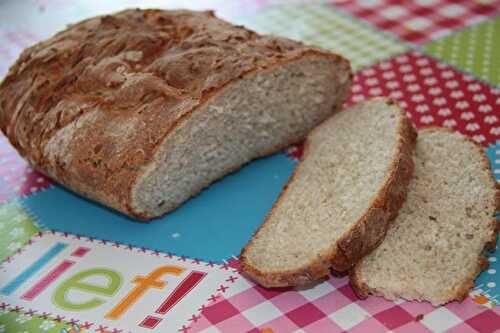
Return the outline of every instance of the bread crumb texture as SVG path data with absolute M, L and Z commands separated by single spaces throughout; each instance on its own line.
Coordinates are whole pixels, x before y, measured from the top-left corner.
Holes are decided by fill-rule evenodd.
M 498 207 L 499 192 L 482 149 L 471 140 L 457 133 L 452 133 L 445 130 L 427 129 L 419 132 L 415 161 L 415 174 L 410 185 L 407 199 L 381 245 L 355 267 L 351 279 L 355 287 L 361 295 L 365 296 L 369 293 L 380 295 L 392 300 L 400 297 L 410 300 L 425 300 L 437 305 L 464 298 L 473 284 L 474 279 L 487 264 L 483 256 L 484 247 L 493 248 L 496 240 L 497 224 L 494 215 Z
M 332 117 L 313 131 L 307 139 L 304 155 L 289 184 L 275 204 L 266 221 L 242 253 L 244 268 L 251 276 L 264 285 L 304 284 L 327 274 L 333 258 L 337 255 L 339 242 L 350 235 L 371 208 L 387 198 L 380 200 L 382 190 L 387 182 L 406 182 L 401 179 L 389 179 L 400 160 L 400 141 L 414 142 L 414 138 L 401 138 L 403 125 L 407 120 L 405 115 L 396 105 L 387 103 L 385 99 L 375 99 L 370 101 L 358 104 Z M 359 248 L 361 252 L 372 250 L 359 244 L 365 242 L 370 243 L 372 248 L 383 236 L 390 213 L 380 219 L 367 221 L 349 246 Z M 373 235 L 365 229 L 378 229 Z M 411 154 L 410 143 L 406 153 Z

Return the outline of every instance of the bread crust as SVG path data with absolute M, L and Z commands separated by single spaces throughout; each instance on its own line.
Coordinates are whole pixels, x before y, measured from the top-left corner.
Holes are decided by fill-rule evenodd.
M 489 263 L 484 253 L 486 251 L 493 251 L 496 246 L 498 232 L 500 227 L 494 216 L 490 223 L 490 239 L 485 243 L 483 252 L 478 257 L 476 267 L 456 290 L 455 294 L 449 295 L 447 300 L 439 304 L 432 304 L 436 306 L 445 304 L 454 301 L 462 302 L 467 296 L 471 288 L 474 288 L 474 281 L 478 274 L 488 267 Z M 362 258 L 358 264 L 349 270 L 349 277 L 350 283 L 357 296 L 361 299 L 364 299 L 371 295 L 386 297 L 382 292 L 371 288 L 365 283 L 360 275 L 359 268 L 362 263 Z M 464 135 L 463 138 L 467 141 L 471 142 L 480 154 L 483 164 L 489 175 L 496 192 L 495 204 L 494 211 L 500 211 L 500 185 L 496 180 L 492 172 L 488 159 L 481 146 L 469 137 Z M 451 133 L 455 133 L 451 129 L 432 126 L 418 131 L 441 131 Z
M 406 115 L 404 110 L 400 109 L 402 116 L 402 121 L 400 125 L 396 161 L 390 172 L 388 177 L 378 195 L 372 202 L 369 209 L 350 231 L 339 240 L 336 253 L 332 258 L 332 267 L 335 271 L 342 272 L 346 272 L 357 262 L 363 257 L 377 247 L 384 237 L 389 225 L 396 217 L 406 198 L 409 183 L 412 177 L 414 168 L 413 157 L 417 136 L 416 132 Z
M 132 191 L 144 169 L 154 162 L 154 155 L 176 127 L 234 82 L 246 78 L 252 74 L 310 56 L 329 57 L 350 73 L 349 61 L 336 54 L 284 38 L 259 35 L 252 31 L 216 18 L 212 12 L 149 10 L 126 10 L 115 14 L 92 18 L 73 25 L 49 39 L 24 50 L 0 85 L 0 127 L 13 146 L 38 170 L 60 183 L 83 195 L 136 218 L 148 220 L 154 217 L 134 210 L 132 202 Z
M 318 280 L 327 276 L 332 268 L 337 274 L 348 271 L 359 259 L 373 250 L 381 242 L 390 223 L 397 215 L 398 211 L 405 199 L 409 183 L 413 173 L 413 154 L 416 142 L 416 132 L 406 115 L 405 111 L 399 108 L 401 116 L 398 131 L 396 158 L 386 177 L 383 185 L 373 200 L 370 207 L 356 223 L 325 253 L 318 254 L 317 259 L 296 270 L 268 273 L 260 271 L 249 263 L 245 253 L 248 248 L 252 246 L 253 238 L 242 251 L 240 257 L 242 270 L 249 276 L 265 287 L 277 287 L 306 285 Z M 263 223 L 256 232 L 254 238 L 269 219 L 275 209 L 286 196 L 288 185 L 294 181 L 298 167 L 297 167 Z M 307 157 L 309 143 L 306 139 L 304 150 L 303 159 Z M 383 99 L 390 106 L 398 104 L 390 99 Z

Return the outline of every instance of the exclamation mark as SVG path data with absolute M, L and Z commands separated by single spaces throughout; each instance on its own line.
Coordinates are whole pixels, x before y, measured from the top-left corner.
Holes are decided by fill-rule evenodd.
M 162 315 L 164 315 L 173 307 L 183 299 L 206 275 L 206 273 L 197 271 L 192 271 L 176 288 L 165 300 L 157 309 L 155 313 Z M 155 316 L 147 315 L 139 325 L 141 327 L 152 329 L 156 327 L 162 320 L 162 318 Z

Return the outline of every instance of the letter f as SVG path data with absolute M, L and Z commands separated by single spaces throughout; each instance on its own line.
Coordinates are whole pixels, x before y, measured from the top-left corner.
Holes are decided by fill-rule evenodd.
M 119 319 L 123 313 L 127 311 L 138 299 L 142 297 L 147 290 L 151 288 L 160 289 L 164 288 L 167 283 L 158 279 L 166 274 L 178 276 L 183 273 L 186 269 L 175 266 L 160 266 L 145 277 L 141 276 L 136 276 L 132 282 L 137 286 L 130 291 L 128 295 L 119 302 L 111 311 L 106 314 L 105 318 L 113 320 Z

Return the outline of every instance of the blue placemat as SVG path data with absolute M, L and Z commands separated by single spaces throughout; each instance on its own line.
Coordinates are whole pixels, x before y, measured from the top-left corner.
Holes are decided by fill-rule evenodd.
M 296 162 L 282 153 L 273 156 L 257 160 L 245 166 L 237 172 L 215 183 L 171 213 L 161 218 L 146 224 L 131 220 L 125 216 L 82 198 L 59 186 L 56 186 L 30 196 L 20 199 L 23 206 L 31 213 L 42 228 L 109 240 L 200 259 L 218 262 L 238 254 L 256 229 L 262 222 L 293 171 Z

